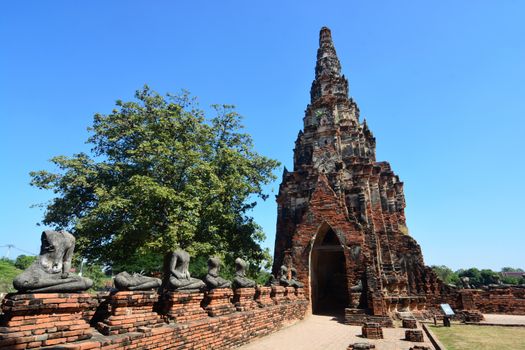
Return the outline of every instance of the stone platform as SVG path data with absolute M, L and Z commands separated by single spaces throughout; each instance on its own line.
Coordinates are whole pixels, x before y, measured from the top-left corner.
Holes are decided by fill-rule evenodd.
M 158 294 L 154 291 L 120 291 L 112 294 L 108 297 L 109 313 L 103 321 L 97 323 L 97 328 L 103 335 L 112 335 L 138 331 L 153 327 L 158 327 L 164 324 L 162 317 L 154 311 L 154 307 L 158 299 Z
M 161 303 L 162 305 L 161 309 L 168 321 L 179 323 L 193 321 L 209 317 L 208 316 L 207 312 L 200 306 L 204 298 L 204 293 L 200 293 L 168 292 L 161 297 L 162 299 Z
M 255 298 L 256 288 L 239 288 L 234 291 L 234 296 L 233 301 L 237 311 L 247 311 L 256 309 L 258 306 L 257 301 L 256 303 Z
M 206 306 L 205 309 L 209 316 L 213 317 L 226 315 L 232 313 L 236 311 L 236 309 L 232 302 L 233 291 L 229 288 L 219 288 L 206 292 L 205 297 L 205 302 Z
M 88 293 L 39 293 L 37 294 L 9 294 L 3 299 L 1 308 L 4 315 L 0 319 L 0 348 L 15 349 L 35 348 L 60 344 L 64 344 L 92 338 L 92 330 L 87 322 L 83 318 L 83 311 L 91 308 L 92 298 Z
M 255 300 L 257 303 L 259 307 L 266 307 L 274 305 L 274 303 L 271 297 L 271 287 L 263 287 L 259 286 L 261 287 L 257 287 L 256 291 Z

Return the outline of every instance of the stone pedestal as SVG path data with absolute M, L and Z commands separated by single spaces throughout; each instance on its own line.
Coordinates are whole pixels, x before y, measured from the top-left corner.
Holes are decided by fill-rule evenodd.
M 362 335 L 364 338 L 373 339 L 383 339 L 383 335 L 382 328 L 379 323 L 368 322 L 363 324 L 362 329 Z
M 402 328 L 415 329 L 417 329 L 417 320 L 414 318 L 403 318 L 402 321 Z
M 285 293 L 284 297 L 286 302 L 292 302 L 297 300 L 297 298 L 295 294 L 295 288 L 293 287 L 286 287 Z
M 304 288 L 296 288 L 295 291 L 295 293 L 297 300 L 306 300 L 306 297 L 304 292 Z
M 3 299 L 1 308 L 4 314 L 0 319 L 0 349 L 21 349 L 42 347 L 68 343 L 91 338 L 92 331 L 88 323 L 83 318 L 83 311 L 90 308 L 92 300 L 90 295 L 86 293 L 39 293 L 37 294 L 9 294 Z
M 484 320 L 484 317 L 482 313 L 476 310 L 464 310 L 460 312 L 460 316 L 462 316 L 465 322 L 469 322 L 478 323 Z
M 164 323 L 161 316 L 154 312 L 154 306 L 158 299 L 158 294 L 154 291 L 120 291 L 112 294 L 108 297 L 109 315 L 102 321 L 97 323 L 97 328 L 103 335 L 110 335 L 147 330 L 150 328 L 162 326 Z
M 285 302 L 285 296 L 286 288 L 282 286 L 272 286 L 271 289 L 271 297 L 275 305 L 277 305 L 281 304 Z
M 423 331 L 421 330 L 406 330 L 405 333 L 405 340 L 413 342 L 424 342 Z
M 259 286 L 261 287 L 257 287 L 256 292 L 255 300 L 257 303 L 259 307 L 265 307 L 274 305 L 274 303 L 271 297 L 271 287 L 265 287 Z
M 476 306 L 474 300 L 474 290 L 464 289 L 459 291 L 460 297 L 461 308 L 465 310 L 475 310 Z
M 350 344 L 347 349 L 348 350 L 364 350 L 375 349 L 375 345 L 374 344 L 364 343 L 353 343 L 355 344 Z
M 206 299 L 205 301 L 206 305 L 205 309 L 209 316 L 215 317 L 224 315 L 232 313 L 236 311 L 236 307 L 232 304 L 231 299 L 233 295 L 233 291 L 229 288 L 219 288 L 206 292 Z
M 259 304 L 254 300 L 256 291 L 255 288 L 239 288 L 234 291 L 234 297 L 233 301 L 237 311 L 247 311 L 257 309 Z
M 172 321 L 178 323 L 189 322 L 209 317 L 208 316 L 207 312 L 200 306 L 204 298 L 204 293 L 194 292 L 196 293 L 169 292 L 163 296 L 163 310 L 167 318 Z

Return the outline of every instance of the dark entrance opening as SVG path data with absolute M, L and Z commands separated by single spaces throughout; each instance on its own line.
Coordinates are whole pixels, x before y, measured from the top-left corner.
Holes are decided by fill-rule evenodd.
M 323 225 L 320 230 L 316 238 L 312 249 L 310 262 L 311 274 L 312 306 L 313 313 L 318 314 L 323 314 L 340 315 L 348 305 L 348 292 L 346 278 L 345 257 L 343 248 L 333 229 L 327 225 Z

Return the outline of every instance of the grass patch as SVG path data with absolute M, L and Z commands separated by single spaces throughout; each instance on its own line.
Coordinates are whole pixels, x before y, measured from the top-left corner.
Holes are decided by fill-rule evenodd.
M 14 292 L 15 290 L 12 284 L 13 279 L 23 271 L 18 269 L 14 265 L 12 261 L 5 259 L 0 259 L 0 293 L 5 293 Z
M 461 325 L 453 324 L 452 327 L 444 327 L 428 326 L 432 331 L 448 350 L 492 350 L 496 349 L 501 350 L 525 350 L 525 327 L 480 326 L 468 325 Z

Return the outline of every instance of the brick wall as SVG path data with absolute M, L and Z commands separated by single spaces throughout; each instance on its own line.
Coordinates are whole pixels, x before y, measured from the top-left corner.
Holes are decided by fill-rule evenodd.
M 525 288 L 521 287 L 510 287 L 508 288 L 492 288 L 488 290 L 464 290 L 460 291 L 462 309 L 475 309 L 484 313 L 508 314 L 515 315 L 525 315 Z
M 258 337 L 267 335 L 304 318 L 309 303 L 301 297 L 295 300 L 285 299 L 272 305 L 258 306 L 246 311 L 236 311 L 232 306 L 231 313 L 212 318 L 205 312 L 201 318 L 185 322 L 176 322 L 160 312 L 160 316 L 167 322 L 159 324 L 157 317 L 150 317 L 153 313 L 163 308 L 148 301 L 156 298 L 152 295 L 147 295 L 148 303 L 143 292 L 126 292 L 125 296 L 108 298 L 110 302 L 100 303 L 105 309 L 98 313 L 98 318 L 104 318 L 98 325 L 111 323 L 111 335 L 104 335 L 85 321 L 86 315 L 92 314 L 89 297 L 85 294 L 56 294 L 51 296 L 44 294 L 10 294 L 2 301 L 2 310 L 4 314 L 0 316 L 0 349 L 19 349 L 42 348 L 50 346 L 54 349 L 185 349 L 230 349 L 246 343 Z M 126 327 L 115 327 L 121 320 L 119 310 L 125 310 Z M 128 324 L 132 318 L 137 322 L 136 328 Z M 59 299 L 68 300 L 60 305 Z M 103 330 L 108 327 L 96 327 Z M 142 317 L 145 313 L 149 317 Z

